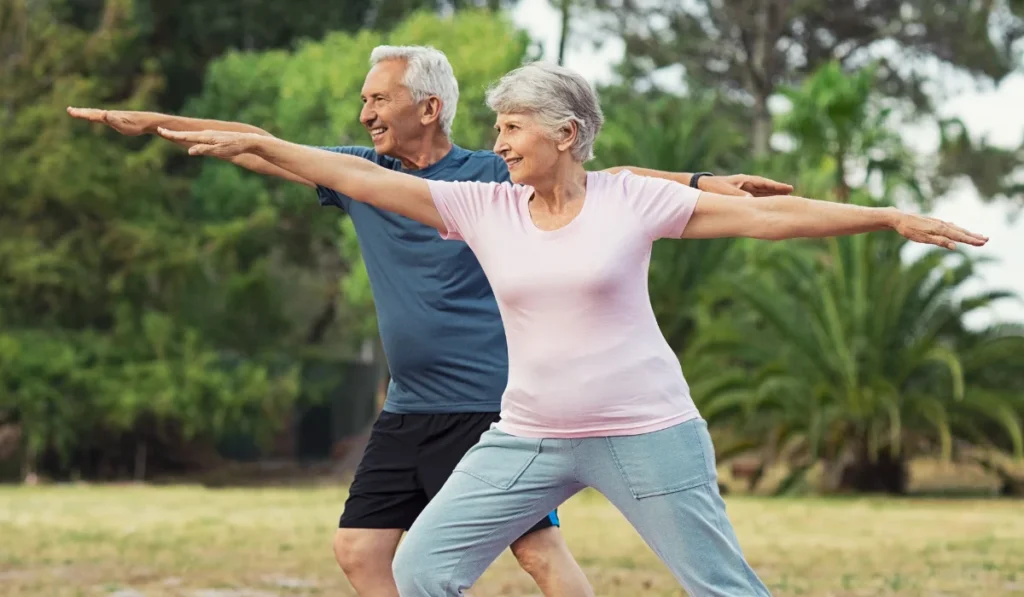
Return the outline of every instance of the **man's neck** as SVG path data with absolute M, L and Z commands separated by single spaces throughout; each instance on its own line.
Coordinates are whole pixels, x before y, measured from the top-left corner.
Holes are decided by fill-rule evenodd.
M 443 135 L 428 135 L 418 140 L 405 144 L 390 155 L 399 160 L 404 168 L 408 170 L 418 170 L 429 167 L 444 158 L 451 150 L 453 146 L 449 138 Z

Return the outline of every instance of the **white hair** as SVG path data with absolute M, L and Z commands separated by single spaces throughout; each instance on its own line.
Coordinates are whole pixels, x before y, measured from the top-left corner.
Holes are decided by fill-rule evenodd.
M 373 49 L 370 59 L 371 67 L 383 61 L 392 60 L 403 60 L 407 63 L 402 83 L 410 90 L 414 101 L 419 102 L 431 96 L 437 96 L 441 102 L 441 109 L 439 117 L 439 123 L 445 135 L 450 137 L 455 116 L 459 95 L 458 83 L 451 66 L 445 54 L 432 47 L 422 46 L 392 46 L 382 45 Z
M 593 145 L 605 120 L 595 91 L 585 78 L 571 69 L 544 62 L 533 62 L 508 73 L 488 90 L 486 100 L 489 107 L 497 113 L 511 114 L 516 113 L 533 115 L 549 132 L 553 139 L 557 139 L 560 131 L 570 122 L 577 123 L 578 133 L 570 152 L 575 160 L 584 162 L 593 158 Z

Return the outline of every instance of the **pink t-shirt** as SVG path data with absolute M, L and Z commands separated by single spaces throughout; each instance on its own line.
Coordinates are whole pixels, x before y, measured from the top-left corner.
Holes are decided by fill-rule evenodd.
M 651 306 L 648 291 L 648 268 L 654 239 L 679 238 L 693 212 L 700 191 L 671 181 L 637 176 L 625 170 L 617 175 L 588 172 L 586 195 L 580 214 L 566 226 L 554 231 L 541 231 L 533 222 L 528 205 L 534 189 L 526 186 L 498 183 L 428 181 L 434 201 L 449 232 L 444 238 L 465 240 L 476 255 L 492 287 L 505 328 L 509 360 L 508 383 L 502 399 L 500 430 L 513 435 L 544 438 L 573 438 L 640 434 L 660 430 L 699 416 L 677 358 L 660 331 Z

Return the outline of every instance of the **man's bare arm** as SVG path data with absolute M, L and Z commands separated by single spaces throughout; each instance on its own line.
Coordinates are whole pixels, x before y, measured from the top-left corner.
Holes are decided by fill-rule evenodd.
M 137 136 L 145 134 L 157 134 L 157 128 L 176 131 L 195 131 L 212 130 L 273 136 L 268 132 L 253 125 L 236 122 L 194 118 L 151 112 L 110 110 L 69 107 L 67 111 L 73 117 L 80 119 L 104 124 L 126 136 Z M 289 171 L 279 167 L 253 154 L 242 154 L 226 160 L 257 173 L 277 177 L 311 187 L 316 187 L 313 183 Z M 173 142 L 187 149 L 194 144 L 186 141 L 173 140 Z
M 736 196 L 755 196 L 759 197 L 783 195 L 787 195 L 793 191 L 793 186 L 762 177 L 743 174 L 722 176 L 702 176 L 697 183 L 700 190 L 721 195 Z M 686 186 L 690 185 L 693 174 L 683 172 L 670 172 L 632 166 L 617 166 L 603 171 L 614 174 L 627 169 L 635 175 L 670 180 Z

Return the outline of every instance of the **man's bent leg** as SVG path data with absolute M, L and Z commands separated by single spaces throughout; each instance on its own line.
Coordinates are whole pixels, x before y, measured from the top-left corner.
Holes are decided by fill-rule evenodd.
M 395 554 L 404 529 L 369 529 L 341 528 L 336 531 L 333 547 L 336 560 L 359 597 L 400 597 L 392 572 L 392 565 Z
M 529 532 L 515 541 L 510 548 L 522 568 L 532 576 L 545 597 L 594 597 L 594 591 L 585 574 L 569 550 L 562 534 L 557 526 L 550 525 Z
M 486 432 L 460 463 L 439 492 L 430 502 L 413 525 L 394 557 L 394 574 L 401 597 L 459 597 L 473 584 L 499 554 L 539 519 L 582 488 L 572 477 L 568 440 L 543 440 L 514 437 L 495 430 Z
M 334 540 L 334 551 L 337 562 L 360 597 L 398 597 L 398 591 L 391 571 L 393 558 L 403 532 L 410 527 L 427 502 L 427 496 L 417 478 L 414 455 L 421 436 L 421 416 L 397 414 L 386 412 L 381 413 L 373 428 L 350 489 Z

